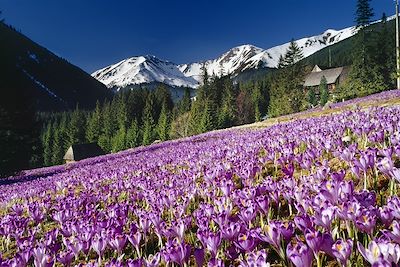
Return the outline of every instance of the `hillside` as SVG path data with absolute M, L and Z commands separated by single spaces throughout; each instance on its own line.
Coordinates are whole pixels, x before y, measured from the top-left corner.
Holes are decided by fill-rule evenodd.
M 0 96 L 5 103 L 11 99 L 15 103 L 14 95 L 26 96 L 30 99 L 37 110 L 44 111 L 73 109 L 78 102 L 81 108 L 93 108 L 97 99 L 102 100 L 111 95 L 109 91 L 104 85 L 93 78 L 87 73 L 63 59 L 55 55 L 51 52 L 5 24 L 0 22 L 0 71 L 1 75 Z
M 331 67 L 347 66 L 352 64 L 352 56 L 353 42 L 355 37 L 353 36 L 340 42 L 324 48 L 309 56 L 304 59 L 303 62 L 304 64 L 312 66 L 317 65 L 328 68 L 329 66 L 329 54 L 331 54 Z M 392 48 L 394 56 L 395 52 L 395 20 L 391 16 L 386 23 L 388 32 L 390 36 L 393 36 L 392 40 L 387 45 Z M 368 31 L 378 33 L 382 31 L 382 26 L 383 26 L 381 22 L 377 22 L 369 26 Z

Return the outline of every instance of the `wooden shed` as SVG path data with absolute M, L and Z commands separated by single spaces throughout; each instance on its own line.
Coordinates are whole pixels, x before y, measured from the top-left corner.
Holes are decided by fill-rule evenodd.
M 66 163 L 70 163 L 75 162 L 80 160 L 105 154 L 103 150 L 95 143 L 90 143 L 86 144 L 77 144 L 70 146 L 64 156 L 64 159 Z
M 304 88 L 306 89 L 314 87 L 314 88 L 318 88 L 320 84 L 321 80 L 323 76 L 326 78 L 329 92 L 333 92 L 335 90 L 338 85 L 342 84 L 345 79 L 346 79 L 348 75 L 349 69 L 348 67 L 342 67 L 327 69 L 322 70 L 318 65 L 315 65 L 315 66 L 310 74 L 306 76 L 306 78 L 304 84 Z

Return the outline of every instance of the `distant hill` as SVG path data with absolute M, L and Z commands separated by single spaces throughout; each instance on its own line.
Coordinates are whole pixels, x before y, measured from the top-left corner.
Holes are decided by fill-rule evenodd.
M 94 107 L 97 99 L 101 101 L 111 96 L 110 90 L 87 73 L 34 42 L 19 32 L 4 23 L 0 23 L 0 97 L 5 104 L 8 100 L 14 102 L 15 95 L 19 95 L 29 96 L 35 109 L 41 111 L 59 111 L 74 108 L 78 102 L 81 109 L 88 109 Z

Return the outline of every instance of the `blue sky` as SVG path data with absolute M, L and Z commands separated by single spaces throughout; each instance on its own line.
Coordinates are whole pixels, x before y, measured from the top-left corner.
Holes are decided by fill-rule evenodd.
M 88 72 L 93 71 L 127 57 L 144 54 L 149 54 L 178 63 L 187 63 L 216 57 L 234 46 L 245 44 L 252 44 L 266 49 L 286 42 L 293 38 L 299 38 L 318 34 L 329 28 L 339 29 L 353 25 L 356 0 L 248 0 L 244 1 L 234 0 L 129 0 L 116 0 L 112 1 L 100 0 L 0 0 L 0 8 L 7 23 L 12 25 L 33 40 Z M 394 15 L 394 0 L 372 0 L 371 5 L 374 9 L 376 19 L 381 18 L 383 11 L 388 15 Z

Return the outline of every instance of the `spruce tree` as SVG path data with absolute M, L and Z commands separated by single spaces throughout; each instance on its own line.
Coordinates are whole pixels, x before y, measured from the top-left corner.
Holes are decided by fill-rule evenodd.
M 112 147 L 111 143 L 111 139 L 114 134 L 113 117 L 113 115 L 111 111 L 111 106 L 109 102 L 105 102 L 103 105 L 102 111 L 102 125 L 103 125 L 101 133 L 99 136 L 98 141 L 98 145 L 106 152 L 111 152 Z
M 191 103 L 190 90 L 189 88 L 185 88 L 184 94 L 182 99 L 180 100 L 178 104 L 179 110 L 179 114 L 183 114 L 189 111 L 190 111 L 191 107 Z
M 372 49 L 373 60 L 373 64 L 377 65 L 378 72 L 382 75 L 385 87 L 384 90 L 395 87 L 395 80 L 393 79 L 395 72 L 396 66 L 395 51 L 391 48 L 395 47 L 395 38 L 393 38 L 395 32 L 389 28 L 386 15 L 387 14 L 383 13 L 381 21 L 381 27 L 379 28 L 379 32 L 375 36 L 374 45 Z
M 357 0 L 356 11 L 356 17 L 355 21 L 357 25 L 357 28 L 363 28 L 371 23 L 373 15 L 374 15 L 372 7 L 370 7 L 370 4 L 371 0 Z
M 138 146 L 140 142 L 139 143 L 140 134 L 140 130 L 136 119 L 132 120 L 131 124 L 126 134 L 126 148 L 133 148 Z
M 255 115 L 254 113 L 255 121 L 257 122 L 261 121 L 261 114 L 260 107 L 262 103 L 261 89 L 259 84 L 260 83 L 256 82 L 253 87 L 253 93 L 252 91 L 253 97 L 254 107 Z
M 311 107 L 315 107 L 317 105 L 317 101 L 316 97 L 315 90 L 312 86 L 311 89 L 310 87 L 307 93 L 307 99 L 310 106 Z
M 159 139 L 162 141 L 168 140 L 169 136 L 169 131 L 170 125 L 169 116 L 166 105 L 164 104 L 162 107 L 160 115 L 158 120 L 157 131 Z
M 112 147 L 112 151 L 113 153 L 121 151 L 125 149 L 126 147 L 126 130 L 125 126 L 121 125 L 121 126 L 111 140 Z
M 62 129 L 60 129 L 60 123 L 55 122 L 53 129 L 54 130 L 52 150 L 51 160 L 51 164 L 54 165 L 62 164 L 63 157 L 65 152 L 63 147 L 62 132 L 61 134 Z
M 366 30 L 372 18 L 373 14 L 372 8 L 369 5 L 370 0 L 358 0 L 357 5 L 356 20 L 359 31 L 357 35 L 355 36 L 353 44 L 353 61 L 352 66 L 345 84 L 342 88 L 340 95 L 341 98 L 346 99 L 365 96 L 377 92 L 384 90 L 386 88 L 385 81 L 381 67 L 376 63 L 376 51 L 374 51 L 373 43 L 373 37 L 375 33 L 371 30 Z M 380 46 L 378 49 L 382 49 Z
M 99 139 L 99 137 L 101 133 L 102 122 L 101 109 L 99 101 L 96 102 L 96 107 L 95 109 L 89 117 L 88 120 L 86 131 L 86 139 L 87 139 L 89 143 L 97 143 Z
M 46 166 L 51 166 L 52 164 L 53 141 L 55 139 L 54 138 L 53 124 L 51 121 L 47 123 L 46 129 L 43 135 L 43 146 L 44 150 L 43 154 L 44 164 Z
M 212 111 L 210 105 L 208 101 L 206 101 L 204 109 L 201 116 L 200 125 L 199 129 L 201 133 L 207 132 L 213 130 L 214 128 L 212 116 Z
M 325 106 L 325 105 L 328 101 L 329 97 L 329 93 L 328 88 L 327 81 L 325 77 L 326 76 L 322 76 L 319 87 L 320 93 L 320 104 L 321 106 Z
M 277 116 L 297 112 L 301 110 L 305 99 L 302 86 L 304 77 L 304 66 L 300 63 L 303 56 L 301 48 L 292 40 L 284 56 L 280 60 L 279 65 L 281 68 L 272 81 L 271 86 L 269 109 L 269 116 Z
M 232 80 L 230 79 L 225 79 L 223 87 L 223 92 L 222 105 L 219 112 L 218 117 L 218 128 L 226 128 L 230 127 L 235 123 L 236 117 L 235 113 L 236 109 L 235 96 Z
M 85 140 L 85 118 L 83 112 L 80 111 L 77 104 L 77 106 L 73 113 L 72 113 L 70 121 L 67 132 L 68 138 L 68 146 L 75 144 L 83 143 Z
M 149 94 L 147 98 L 142 120 L 143 122 L 143 138 L 142 143 L 143 145 L 147 145 L 151 144 L 154 140 L 154 128 L 155 124 L 154 120 L 153 113 L 154 102 L 152 94 Z

